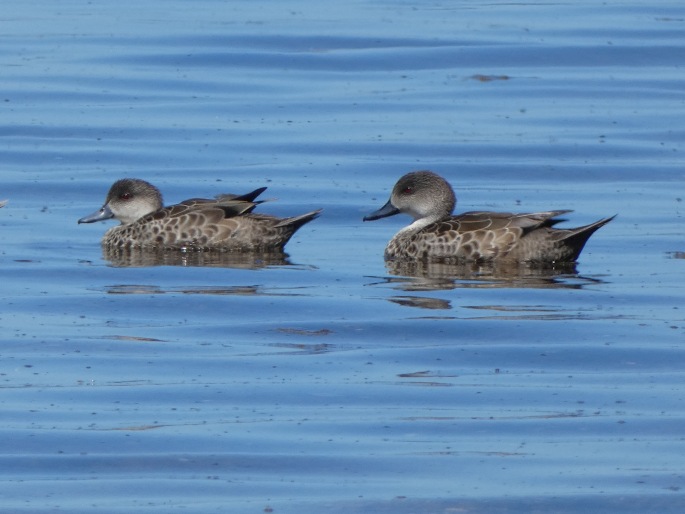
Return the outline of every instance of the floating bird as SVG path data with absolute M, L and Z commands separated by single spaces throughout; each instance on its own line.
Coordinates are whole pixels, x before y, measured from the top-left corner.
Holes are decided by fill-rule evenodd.
M 558 229 L 552 227 L 563 220 L 557 217 L 573 211 L 561 210 L 533 213 L 467 212 L 453 216 L 456 199 L 453 189 L 445 179 L 430 171 L 415 171 L 402 176 L 394 187 L 389 200 L 382 208 L 363 218 L 366 222 L 401 213 L 409 214 L 415 221 L 399 231 L 389 242 L 385 250 L 385 259 L 390 260 L 428 260 L 452 262 L 489 261 L 512 261 L 548 264 L 575 262 L 590 236 L 614 217 L 606 218 L 585 226 L 571 229 Z
M 296 217 L 282 218 L 252 212 L 261 201 L 254 200 L 267 188 L 261 188 L 243 195 L 224 194 L 212 199 L 193 198 L 172 206 L 164 207 L 161 193 L 155 186 L 143 180 L 128 178 L 116 181 L 111 187 L 102 208 L 88 216 L 81 218 L 77 223 L 88 223 L 115 218 L 122 224 L 107 230 L 102 240 L 103 246 L 107 247 L 194 250 L 208 250 L 246 252 L 283 251 L 284 246 L 298 229 L 318 216 L 322 210 L 313 211 Z

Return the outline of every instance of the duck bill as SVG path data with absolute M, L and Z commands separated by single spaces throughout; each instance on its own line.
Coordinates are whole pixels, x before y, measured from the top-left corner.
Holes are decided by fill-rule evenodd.
M 110 209 L 108 205 L 104 205 L 101 209 L 93 213 L 78 220 L 78 224 L 85 223 L 91 223 L 104 220 L 110 219 L 114 217 L 114 215 Z
M 363 218 L 363 221 L 371 221 L 395 215 L 401 212 L 389 200 L 384 206 Z

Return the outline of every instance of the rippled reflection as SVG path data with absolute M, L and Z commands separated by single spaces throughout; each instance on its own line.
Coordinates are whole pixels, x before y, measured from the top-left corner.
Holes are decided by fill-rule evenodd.
M 562 288 L 579 289 L 587 285 L 603 283 L 600 279 L 580 276 L 574 264 L 553 267 L 549 266 L 539 267 L 524 263 L 465 263 L 457 264 L 441 262 L 404 262 L 388 261 L 385 266 L 394 277 L 385 277 L 383 281 L 405 291 L 448 290 L 458 288 Z M 435 305 L 415 305 L 424 308 L 445 308 Z M 407 297 L 397 298 L 398 303 L 407 302 Z
M 190 288 L 186 287 L 172 288 L 165 288 L 156 285 L 134 284 L 122 284 L 105 287 L 105 292 L 109 294 L 134 295 L 155 295 L 171 293 L 176 294 L 195 294 L 218 295 L 249 296 L 254 296 L 266 294 L 259 286 L 198 286 Z
M 399 305 L 432 310 L 447 310 L 452 308 L 451 303 L 449 300 L 416 296 L 397 296 L 388 298 L 388 300 Z
M 250 269 L 259 269 L 267 266 L 290 265 L 287 254 L 280 252 L 271 252 L 267 253 L 255 252 L 184 251 L 175 250 L 127 248 L 109 248 L 103 247 L 103 258 L 111 263 L 115 267 L 141 267 L 164 266 L 203 267 L 220 267 Z
M 308 296 L 309 292 L 302 292 L 303 287 L 295 291 L 287 288 L 267 288 L 260 285 L 241 285 L 237 286 L 223 285 L 210 285 L 204 286 L 198 285 L 190 287 L 165 287 L 157 285 L 143 284 L 116 284 L 107 286 L 102 289 L 106 294 L 125 295 L 152 295 L 173 294 L 196 295 L 252 296 L 285 297 L 293 297 Z M 315 332 L 314 335 L 327 335 L 325 329 L 319 332 Z

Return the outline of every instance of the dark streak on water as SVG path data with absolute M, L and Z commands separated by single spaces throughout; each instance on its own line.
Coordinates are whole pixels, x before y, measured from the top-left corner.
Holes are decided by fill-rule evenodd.
M 3 307 L 0 317 L 0 405 L 2 416 L 0 503 L 3 512 L 237 512 L 314 513 L 683 512 L 685 414 L 683 180 L 685 9 L 677 2 L 482 3 L 478 2 L 187 2 L 35 2 L 8 4 L 0 17 L 2 84 L 0 128 L 2 184 L 0 269 Z M 430 168 L 448 177 L 458 190 L 459 209 L 538 210 L 573 208 L 568 225 L 579 225 L 618 213 L 618 217 L 592 237 L 576 269 L 550 270 L 384 266 L 384 242 L 407 220 L 393 219 L 363 224 L 360 218 L 384 202 L 395 180 L 408 169 Z M 299 231 L 284 257 L 102 255 L 98 242 L 107 225 L 77 226 L 76 219 L 100 206 L 113 179 L 134 175 L 157 183 L 169 201 L 265 187 L 276 200 L 259 208 L 282 217 L 324 207 L 324 216 Z

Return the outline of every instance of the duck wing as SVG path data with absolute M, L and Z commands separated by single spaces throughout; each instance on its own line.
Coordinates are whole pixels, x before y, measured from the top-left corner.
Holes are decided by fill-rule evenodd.
M 480 230 L 520 229 L 524 233 L 542 227 L 550 227 L 565 220 L 558 217 L 573 211 L 569 210 L 556 210 L 533 213 L 519 213 L 476 211 L 467 212 L 449 218 L 445 221 L 451 223 L 456 223 L 457 230 L 464 232 Z
M 543 227 L 549 227 L 561 221 L 557 217 L 571 211 L 565 210 L 517 214 L 516 213 L 477 211 L 467 212 L 438 221 L 425 227 L 405 240 L 403 252 L 413 252 L 417 256 L 442 259 L 447 258 L 471 261 L 488 260 L 506 257 L 527 234 Z

